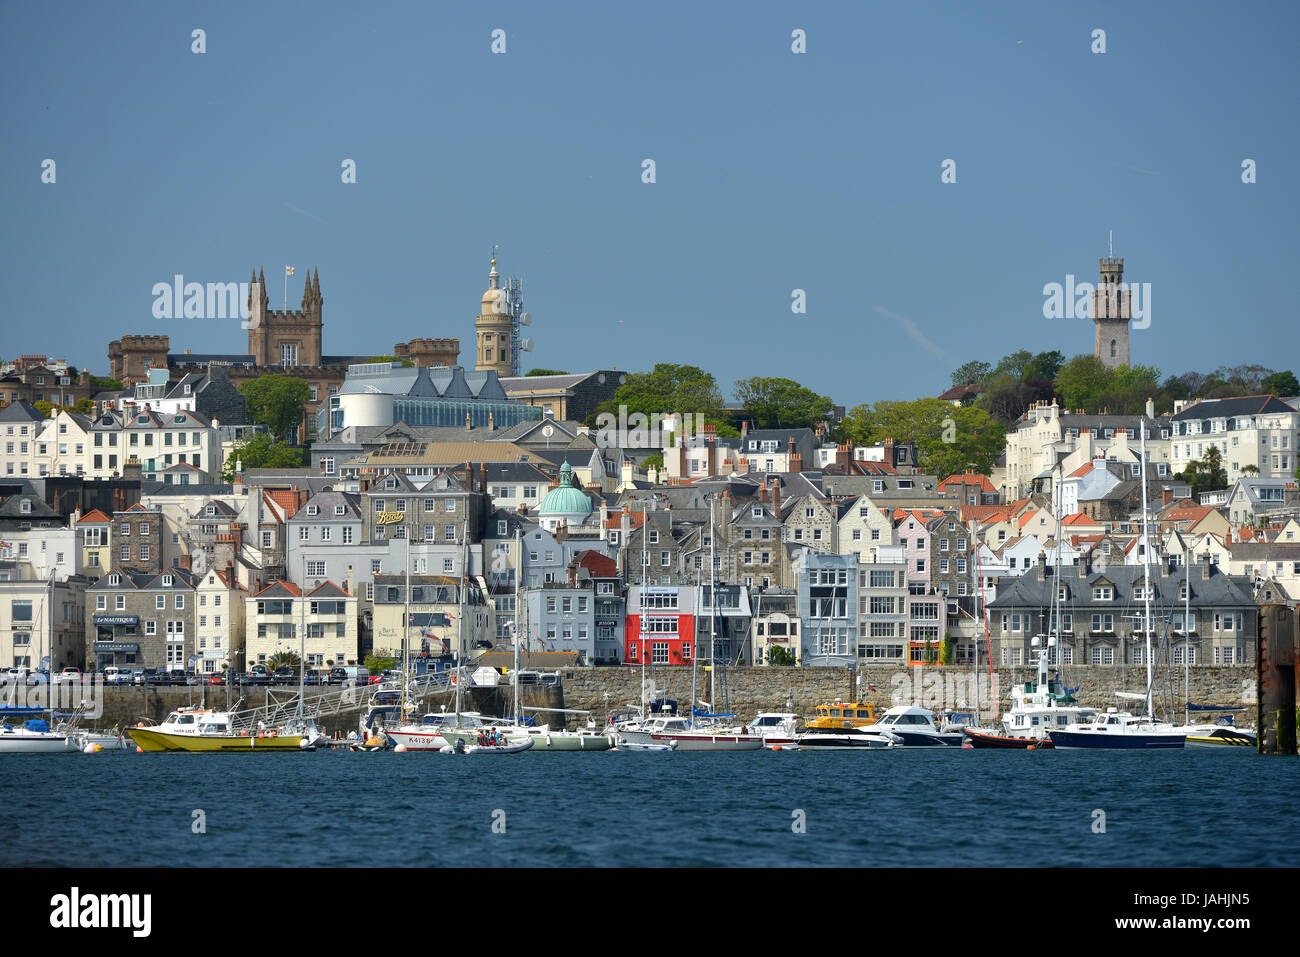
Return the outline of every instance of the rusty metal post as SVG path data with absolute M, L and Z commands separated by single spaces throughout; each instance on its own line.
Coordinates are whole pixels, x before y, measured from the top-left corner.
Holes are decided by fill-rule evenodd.
M 1300 714 L 1297 710 L 1297 680 L 1296 669 L 1297 647 L 1300 643 L 1300 622 L 1294 609 L 1280 604 L 1266 604 L 1259 612 L 1259 646 L 1256 658 L 1257 680 L 1257 712 L 1258 748 L 1260 753 L 1297 755 L 1297 724 Z

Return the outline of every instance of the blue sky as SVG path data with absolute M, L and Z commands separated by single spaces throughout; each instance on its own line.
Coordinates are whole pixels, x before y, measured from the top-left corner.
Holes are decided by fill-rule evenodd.
M 473 322 L 495 242 L 503 275 L 522 275 L 536 346 L 525 367 L 646 369 L 656 361 L 691 362 L 714 372 L 723 388 L 748 375 L 788 375 L 846 405 L 938 393 L 957 364 L 1018 349 L 1091 352 L 1091 322 L 1043 319 L 1044 284 L 1094 278 L 1111 229 L 1129 280 L 1152 283 L 1151 329 L 1133 333 L 1133 360 L 1173 373 L 1250 361 L 1299 370 L 1297 327 L 1287 285 L 1297 256 L 1297 4 L 795 3 L 194 3 L 6 3 L 0 7 L 0 178 L 6 222 L 0 268 L 6 290 L 0 356 L 46 352 L 105 375 L 107 342 L 127 333 L 169 334 L 173 351 L 246 352 L 237 320 L 154 319 L 152 287 L 178 273 L 197 282 L 245 281 L 261 265 L 278 309 L 285 263 L 297 267 L 287 295 L 296 307 L 307 268 L 320 268 L 327 354 L 383 353 L 415 336 L 460 337 L 463 361 L 473 363 Z M 806 290 L 807 314 L 791 313 L 792 289 Z M 806 30 L 807 54 L 791 53 L 793 29 Z M 1241 183 L 1244 158 L 1256 161 L 1258 183 Z M 342 160 L 357 162 L 357 183 L 341 183 Z M 491 30 L 506 31 L 506 53 L 491 53 Z M 206 54 L 191 53 L 193 29 L 206 30 Z M 41 183 L 43 159 L 56 160 L 56 183 Z M 655 160 L 657 182 L 641 182 L 642 159 Z M 956 183 L 939 181 L 944 159 L 956 161 Z M 1106 30 L 1106 53 L 1090 52 L 1096 28 Z

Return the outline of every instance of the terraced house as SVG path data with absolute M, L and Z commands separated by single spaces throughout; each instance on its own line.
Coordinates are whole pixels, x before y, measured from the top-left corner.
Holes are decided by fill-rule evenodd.
M 88 668 L 98 671 L 110 666 L 139 668 L 150 667 L 162 670 L 184 670 L 195 651 L 196 578 L 186 569 L 148 570 L 117 566 L 86 590 L 85 660 Z
M 161 481 L 174 481 L 192 484 L 217 482 L 221 478 L 220 433 L 207 417 L 197 412 L 179 412 L 167 415 L 145 410 L 132 413 L 105 411 L 90 424 L 87 442 L 85 474 L 96 478 L 122 474 L 128 460 L 139 460 L 145 478 Z M 190 465 L 197 471 L 186 478 L 164 474 L 175 465 Z
M 1045 562 L 1002 590 L 988 608 L 994 659 L 1007 666 L 1028 665 L 1032 638 L 1058 630 L 1051 618 L 1053 601 L 1059 595 L 1061 613 L 1059 647 L 1053 651 L 1053 664 L 1145 665 L 1144 605 L 1144 568 L 1110 564 L 1102 568 L 1087 560 L 1076 567 L 1062 568 L 1059 578 Z M 1152 649 L 1167 639 L 1170 650 L 1158 660 L 1181 664 L 1246 665 L 1254 661 L 1257 638 L 1257 609 L 1248 579 L 1227 574 L 1206 560 L 1184 566 L 1168 562 L 1150 566 Z M 1184 620 L 1184 602 L 1190 603 L 1190 616 Z
M 357 662 L 359 653 L 357 634 L 356 598 L 338 585 L 327 581 L 305 593 L 295 584 L 281 579 L 245 599 L 246 655 L 248 664 L 265 664 L 275 656 L 283 654 L 302 655 L 307 668 L 316 669 Z

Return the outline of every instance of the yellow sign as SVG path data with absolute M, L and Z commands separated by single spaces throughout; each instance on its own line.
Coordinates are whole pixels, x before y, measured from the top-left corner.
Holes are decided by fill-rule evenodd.
M 375 518 L 375 524 L 382 525 L 389 525 L 401 523 L 405 520 L 405 513 L 401 512 L 386 511 L 378 514 Z

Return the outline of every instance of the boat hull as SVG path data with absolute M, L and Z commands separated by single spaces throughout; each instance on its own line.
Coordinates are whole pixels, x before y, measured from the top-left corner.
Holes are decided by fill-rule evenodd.
M 892 728 L 888 731 L 902 740 L 894 747 L 909 748 L 960 748 L 964 742 L 964 736 L 960 733 L 946 733 L 930 734 L 918 732 L 913 732 Z
M 1053 746 L 1057 749 L 1123 749 L 1140 750 L 1163 749 L 1180 749 L 1184 747 L 1185 734 L 1145 733 L 1136 733 L 1128 734 L 1109 732 L 1067 731 L 1053 730 L 1049 732 Z
M 892 741 L 880 736 L 857 734 L 816 733 L 800 735 L 792 746 L 801 750 L 885 750 L 894 746 Z
M 0 734 L 0 754 L 71 753 L 81 750 L 76 741 L 65 735 L 49 734 L 34 734 L 17 732 L 13 733 Z
M 698 734 L 699 735 L 666 733 L 648 735 L 649 741 L 635 737 L 640 732 L 630 732 L 626 736 L 630 743 L 672 744 L 674 751 L 751 751 L 763 749 L 764 743 L 762 738 L 751 736 L 722 734 L 718 735 Z
M 967 742 L 975 748 L 986 749 L 1017 749 L 1021 750 L 1038 749 L 1052 749 L 1054 745 L 1050 739 L 1019 738 L 996 734 L 985 731 L 967 728 L 965 732 Z
M 1186 738 L 1185 746 L 1189 748 L 1232 748 L 1257 749 L 1257 739 L 1255 735 L 1233 730 L 1218 732 L 1212 735 L 1205 735 L 1189 733 Z
M 585 734 L 570 732 L 550 732 L 529 733 L 528 737 L 532 742 L 532 749 L 538 751 L 608 751 L 614 744 L 606 735 Z M 512 741 L 522 740 L 522 736 L 511 736 Z
M 151 729 L 129 729 L 128 734 L 140 749 L 146 752 L 225 752 L 302 751 L 304 738 L 300 735 L 280 736 L 187 735 L 162 732 Z
M 439 751 L 450 743 L 445 739 L 441 733 L 434 733 L 426 731 L 399 730 L 386 731 L 387 736 L 393 740 L 395 746 L 403 746 L 409 751 Z

